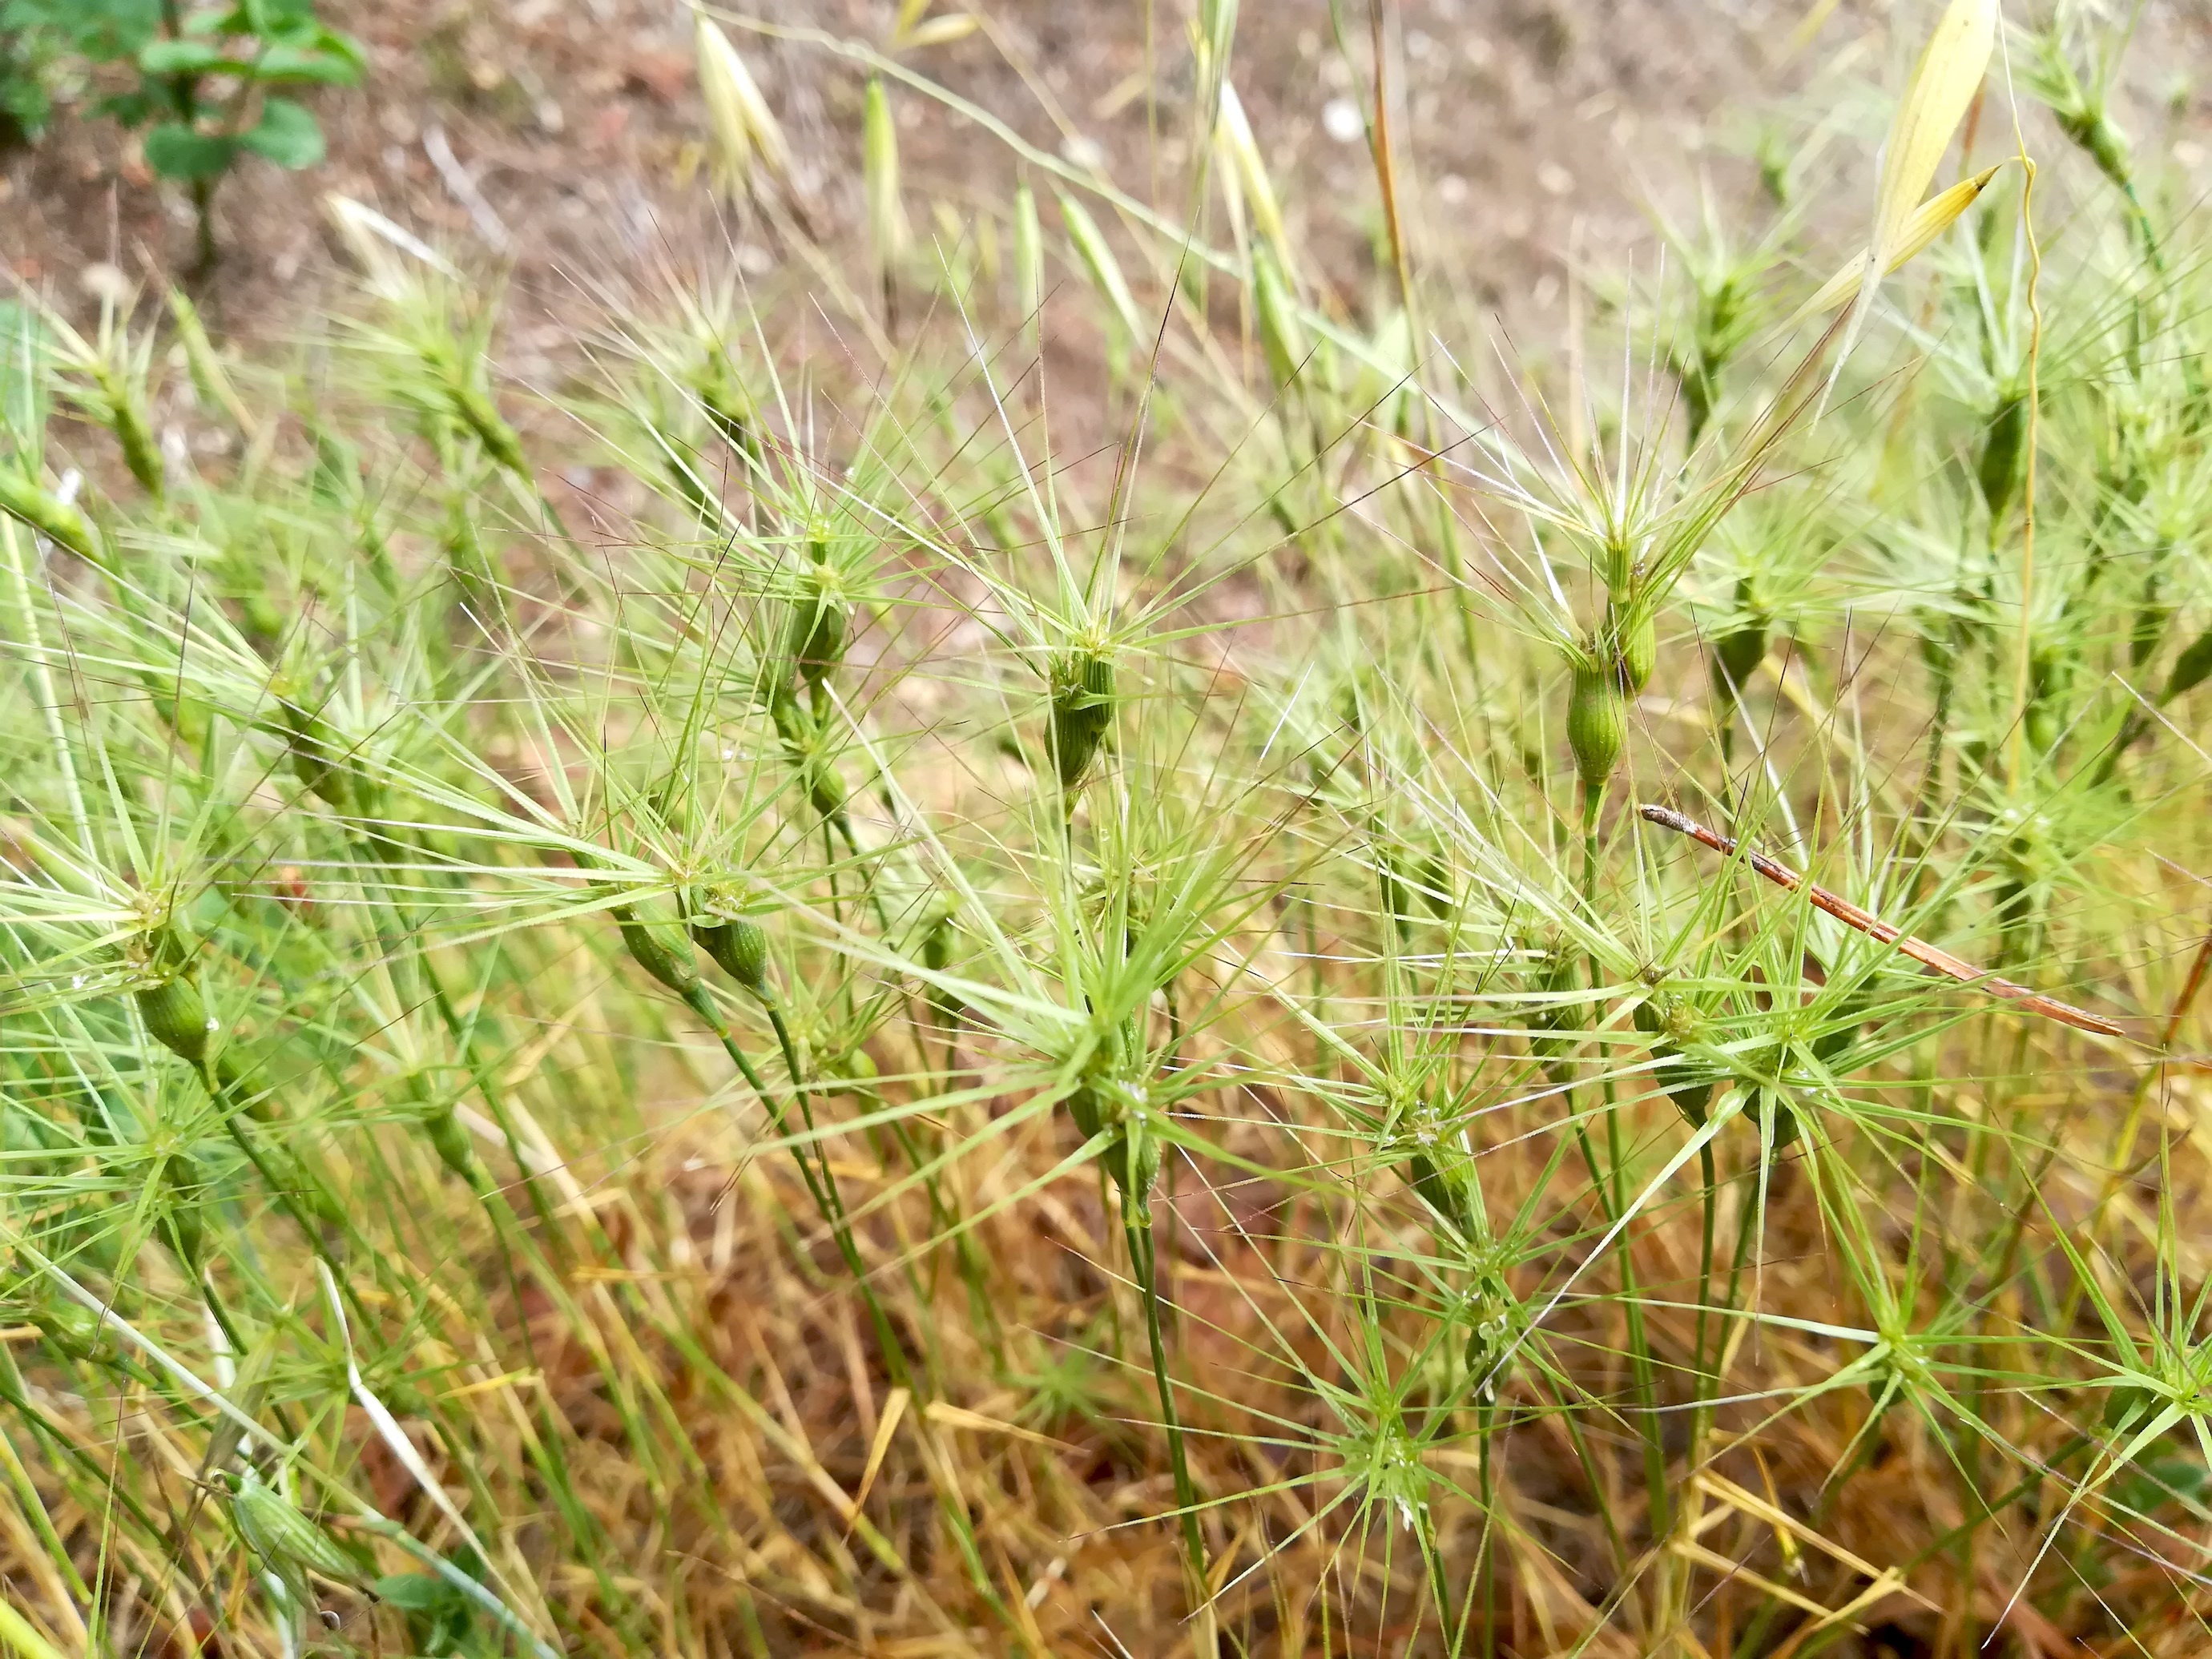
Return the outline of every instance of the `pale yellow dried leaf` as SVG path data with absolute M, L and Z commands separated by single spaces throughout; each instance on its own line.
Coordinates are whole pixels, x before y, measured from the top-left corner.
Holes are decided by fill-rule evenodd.
M 1814 0 L 1814 3 L 1793 32 L 1784 58 L 1793 58 L 1809 46 L 1838 8 L 1838 0 Z
M 892 1438 L 911 1399 L 910 1391 L 904 1388 L 894 1388 L 887 1397 L 858 1487 L 851 1500 L 848 1517 L 848 1531 L 852 1522 L 861 1513 L 891 1443 Z
M 696 61 L 702 96 L 715 146 L 716 178 L 730 187 L 743 191 L 750 183 L 753 148 L 731 69 L 737 61 L 735 51 L 717 25 L 702 13 L 696 16 Z
M 1025 180 L 1017 185 L 1013 217 L 1013 234 L 1017 307 L 1026 327 L 1034 330 L 1044 300 L 1044 270 L 1042 230 L 1033 191 Z
M 1064 223 L 1079 258 L 1123 326 L 1134 337 L 1145 333 L 1141 315 L 1118 262 L 1097 223 L 1080 204 L 1064 192 L 1057 192 Z
M 903 256 L 910 240 L 901 189 L 896 125 L 881 76 L 872 76 L 866 86 L 864 115 L 864 178 L 869 236 L 879 265 L 888 267 Z
M 1854 289 L 1858 297 L 1844 323 L 1828 382 L 1831 392 L 1852 349 L 1884 274 L 1899 264 L 1899 252 L 1944 153 L 1982 83 L 1993 50 L 1999 0 L 1950 0 L 1915 66 L 1885 142 L 1873 230 Z
M 789 177 L 789 151 L 782 131 L 742 58 L 720 27 L 702 12 L 696 16 L 696 52 L 701 90 L 718 150 L 719 170 L 726 181 L 737 189 L 749 187 L 755 155 L 778 178 Z
M 904 44 L 908 48 L 917 49 L 952 43 L 972 34 L 980 26 L 980 19 L 971 12 L 955 12 L 926 19 L 906 35 Z
M 1217 123 L 1217 140 L 1231 164 L 1255 229 L 1270 244 L 1287 275 L 1291 268 L 1285 228 L 1279 204 L 1246 115 L 1232 85 L 1224 79 L 1220 87 Z
M 1892 274 L 1922 252 L 1971 206 L 2002 168 L 2001 163 L 1962 180 L 1922 204 L 1905 223 L 1898 243 L 1885 266 L 1883 275 Z M 1798 308 L 1790 319 L 1790 326 L 1849 301 L 1858 294 L 1868 265 L 1864 257 L 1854 257 Z
M 1885 143 L 1872 252 L 1886 268 L 1923 201 L 1942 156 L 1981 86 L 1992 55 L 1998 15 L 1998 0 L 1951 0 L 1917 64 Z

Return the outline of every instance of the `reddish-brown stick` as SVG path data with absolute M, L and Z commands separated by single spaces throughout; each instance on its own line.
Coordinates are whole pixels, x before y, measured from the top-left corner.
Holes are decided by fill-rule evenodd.
M 2118 1024 L 1978 969 L 1951 954 L 1911 936 L 1858 906 L 1810 882 L 1786 866 L 1752 849 L 1743 848 L 1741 854 L 1756 873 L 1788 891 L 1803 891 L 1815 908 L 1882 943 L 1893 945 L 1902 954 L 1961 983 L 1972 985 L 2015 1006 L 2080 1030 L 2109 1036 L 2124 1037 L 2127 1034 Z M 1724 856 L 1735 856 L 1739 843 L 1668 807 L 1646 804 L 1638 809 L 1644 820 L 1686 836 Z

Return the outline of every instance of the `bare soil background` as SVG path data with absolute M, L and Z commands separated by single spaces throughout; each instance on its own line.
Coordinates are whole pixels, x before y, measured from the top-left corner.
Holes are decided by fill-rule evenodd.
M 775 251 L 708 198 L 688 9 L 672 0 L 404 0 L 325 9 L 370 50 L 366 86 L 320 98 L 331 158 L 301 175 L 251 159 L 223 186 L 218 204 L 224 259 L 202 300 L 218 327 L 250 337 L 283 333 L 315 310 L 335 254 L 317 198 L 338 190 L 489 262 L 512 260 L 515 296 L 556 324 L 592 279 L 651 260 L 721 252 L 759 281 L 777 266 Z M 1740 186 L 1758 104 L 1798 71 L 1780 63 L 1797 6 L 1757 0 L 1402 0 L 1388 9 L 1409 217 L 1425 255 L 1447 259 L 1477 296 L 1552 299 L 1571 239 L 1595 252 L 1649 236 L 1639 204 L 1647 190 L 1680 198 L 1704 167 Z M 988 29 L 912 56 L 913 65 L 1065 154 L 1099 145 L 1115 176 L 1143 193 L 1156 173 L 1170 206 L 1186 148 L 1189 75 L 1181 9 L 1161 0 L 1022 0 L 991 7 Z M 1336 51 L 1326 0 L 1247 0 L 1234 72 L 1294 223 L 1348 300 L 1372 272 L 1379 221 L 1366 146 L 1328 106 L 1371 90 Z M 149 173 L 132 136 L 65 107 L 46 143 L 6 158 L 0 176 L 0 247 L 16 273 L 66 306 L 85 306 L 84 273 L 110 264 L 135 278 L 172 270 L 190 258 L 189 209 Z M 811 213 L 823 226 L 850 224 L 859 213 L 860 78 L 851 66 L 801 42 L 739 37 L 792 137 Z M 911 210 L 921 228 L 1006 201 L 1011 158 L 920 97 L 899 98 Z M 781 1 L 760 10 L 767 21 L 873 41 L 889 33 L 890 0 Z M 1824 30 L 1824 46 L 1863 34 L 1869 21 L 1846 10 Z M 1356 57 L 1366 58 L 1366 11 L 1345 9 Z M 1144 96 L 1149 20 L 1154 96 Z
M 340 263 L 319 197 L 345 192 L 489 266 L 511 267 L 509 366 L 526 373 L 584 325 L 600 283 L 651 264 L 697 270 L 732 263 L 759 286 L 784 267 L 773 236 L 709 191 L 689 6 L 671 0 L 397 0 L 325 7 L 369 49 L 366 85 L 319 99 L 331 153 L 324 166 L 295 175 L 250 157 L 223 185 L 217 206 L 224 259 L 199 296 L 216 330 L 246 340 L 286 336 L 325 307 Z M 1703 190 L 1739 202 L 1755 190 L 1762 133 L 1786 151 L 1814 131 L 1790 94 L 1822 76 L 1828 89 L 1890 79 L 1889 4 L 1848 0 L 1802 46 L 1808 0 L 1389 0 L 1382 6 L 1404 210 L 1417 255 L 1468 298 L 1541 339 L 1571 258 L 1599 271 L 1657 261 L 1650 204 L 1692 220 Z M 1000 0 L 967 38 L 909 54 L 911 66 L 1006 119 L 1031 141 L 1079 161 L 1097 155 L 1116 180 L 1180 216 L 1191 89 L 1184 8 L 1170 0 Z M 1382 224 L 1369 151 L 1351 118 L 1371 97 L 1367 5 L 1340 5 L 1350 57 L 1339 50 L 1328 0 L 1245 0 L 1233 72 L 1297 237 L 1345 308 L 1357 312 L 1381 272 Z M 79 114 L 99 87 L 79 88 L 43 143 L 0 158 L 0 258 L 61 307 L 91 312 L 111 268 L 138 281 L 180 270 L 191 252 L 190 207 L 149 173 L 134 136 Z M 860 218 L 861 74 L 814 44 L 739 30 L 739 41 L 790 135 L 808 216 L 832 238 Z M 910 214 L 927 236 L 1006 208 L 1015 167 L 1004 148 L 919 94 L 897 95 Z M 2128 108 L 2139 137 L 2164 136 L 2186 167 L 2203 157 L 2212 107 L 2186 72 L 2212 57 L 2212 9 L 2201 0 L 2165 0 L 2149 9 L 2130 64 Z M 1821 213 L 1853 221 L 1863 193 L 1832 178 L 1864 169 L 1883 112 L 1845 105 L 1811 172 Z M 893 0 L 769 0 L 746 13 L 776 27 L 881 43 L 892 29 Z

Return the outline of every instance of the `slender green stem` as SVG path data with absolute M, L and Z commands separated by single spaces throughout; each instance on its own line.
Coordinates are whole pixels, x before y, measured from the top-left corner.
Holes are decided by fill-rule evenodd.
M 1164 1336 L 1152 1229 L 1150 1221 L 1125 1215 L 1123 1231 L 1142 1296 L 1155 1384 L 1168 1443 L 1189 1577 L 1193 1615 L 1198 1614 L 1206 1593 L 1206 1548 L 1198 1510 L 1198 1496 L 1188 1468 L 1184 1436 L 1174 1396 Z

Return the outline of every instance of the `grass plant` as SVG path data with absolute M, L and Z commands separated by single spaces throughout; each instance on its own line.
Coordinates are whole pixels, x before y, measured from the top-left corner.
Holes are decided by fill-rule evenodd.
M 296 361 L 229 362 L 185 305 L 110 303 L 88 334 L 30 294 L 9 315 L 0 516 L 0 1644 L 30 1659 L 103 1653 L 1454 1655 L 2192 1654 L 2211 1641 L 2212 1367 L 2204 1318 L 2205 680 L 2212 676 L 2212 419 L 2200 373 L 2207 239 L 2110 112 L 2121 45 L 2071 15 L 2013 40 L 2034 167 L 1953 149 L 2001 129 L 1996 6 L 1958 0 L 1858 159 L 1881 186 L 1874 224 L 1808 208 L 1846 146 L 1790 165 L 1791 204 L 1707 202 L 1686 276 L 1592 286 L 1562 347 L 1498 351 L 1418 231 L 1418 181 L 1370 124 L 1392 243 L 1367 305 L 1331 293 L 1233 82 L 1236 8 L 1203 6 L 1187 69 L 1206 95 L 1179 216 L 1043 150 L 869 45 L 717 15 L 697 25 L 720 182 L 797 256 L 757 292 L 672 268 L 605 305 L 560 385 L 526 388 L 502 369 L 502 293 L 362 205 L 333 204 L 365 278 Z M 839 289 L 748 52 L 765 30 L 855 75 L 866 292 Z M 935 98 L 1027 177 L 911 220 L 896 107 Z M 971 32 L 909 5 L 904 46 Z

